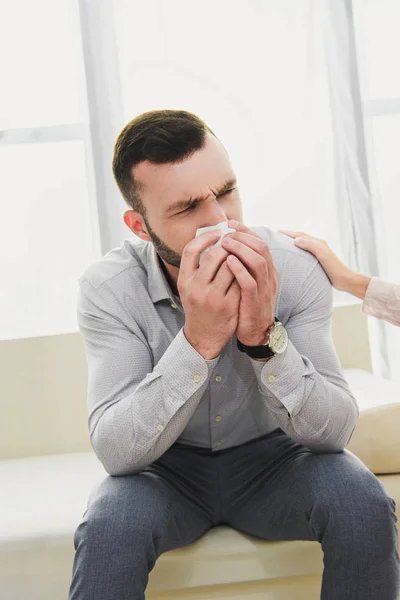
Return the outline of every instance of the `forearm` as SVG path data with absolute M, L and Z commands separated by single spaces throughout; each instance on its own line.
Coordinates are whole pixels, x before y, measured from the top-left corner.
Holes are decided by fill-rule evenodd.
M 107 471 L 113 475 L 126 475 L 138 472 L 160 457 L 176 440 L 184 429 L 197 407 L 208 384 L 211 373 L 218 359 L 207 361 L 186 341 L 182 329 L 162 357 L 156 367 L 134 388 L 126 390 L 125 395 L 116 401 L 114 397 L 104 398 L 101 402 L 97 401 L 90 415 L 89 426 L 93 448 Z
M 168 406 L 163 419 L 153 419 L 152 426 L 140 420 L 142 416 L 131 410 L 132 405 L 148 400 L 140 392 L 133 397 L 127 397 L 106 412 L 91 435 L 91 442 L 98 457 L 109 474 L 116 476 L 135 474 L 139 472 L 162 456 L 177 439 L 194 413 L 201 399 L 202 392 L 199 390 L 177 408 L 164 397 L 158 403 L 157 409 L 153 404 L 154 416 L 159 405 Z M 157 420 L 162 420 L 167 424 L 158 430 Z
M 328 380 L 317 372 L 309 360 L 298 353 L 290 342 L 286 353 L 281 356 L 277 355 L 265 364 L 261 362 L 252 361 L 259 383 L 259 387 L 267 408 L 273 412 L 282 430 L 295 440 L 312 450 L 318 452 L 339 452 L 345 447 L 357 422 L 358 414 L 357 405 L 345 381 L 339 378 L 337 383 Z
M 341 288 L 342 290 L 351 294 L 361 299 L 365 298 L 368 287 L 371 281 L 371 277 L 366 276 L 360 273 L 349 271 L 344 280 L 343 285 Z

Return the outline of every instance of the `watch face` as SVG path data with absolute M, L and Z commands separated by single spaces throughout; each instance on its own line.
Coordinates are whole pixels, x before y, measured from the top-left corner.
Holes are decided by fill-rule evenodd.
M 282 325 L 278 325 L 272 330 L 269 345 L 271 349 L 272 349 L 274 353 L 279 354 L 283 353 L 286 349 L 288 344 L 288 336 L 286 330 Z

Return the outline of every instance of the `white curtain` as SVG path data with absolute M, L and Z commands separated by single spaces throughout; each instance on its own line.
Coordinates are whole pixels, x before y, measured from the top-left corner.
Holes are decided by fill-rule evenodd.
M 400 283 L 400 242 L 398 225 L 400 218 L 400 39 L 400 3 L 396 0 L 352 0 L 351 7 L 353 15 L 362 108 L 364 133 L 366 144 L 370 185 L 370 198 L 375 226 L 375 238 L 370 238 L 365 231 L 362 239 L 363 255 L 368 256 L 370 261 L 375 261 L 378 275 L 387 280 Z M 400 381 L 400 329 L 386 323 L 369 319 L 373 365 L 375 372 Z M 361 221 L 363 217 L 365 206 L 360 205 L 356 217 Z
M 400 188 L 399 161 L 400 151 L 399 0 L 205 0 L 196 3 L 183 0 L 104 0 L 95 3 L 90 0 L 38 0 L 33 9 L 29 0 L 16 0 L 6 11 L 1 45 L 3 90 L 0 100 L 1 206 L 0 265 L 3 283 L 0 293 L 1 339 L 76 331 L 75 306 L 77 279 L 88 264 L 131 234 L 121 221 L 124 204 L 113 181 L 111 169 L 112 146 L 120 129 L 130 118 L 150 109 L 173 108 L 190 110 L 204 119 L 226 145 L 239 179 L 246 223 L 303 230 L 326 239 L 346 263 L 370 273 L 400 281 L 399 243 L 397 229 Z M 400 359 L 399 331 L 371 325 L 375 368 L 393 376 Z M 335 302 L 354 302 L 346 295 L 336 294 Z M 19 14 L 28 15 L 21 24 Z
M 398 161 L 400 117 L 392 118 L 390 126 L 374 121 L 374 139 L 371 143 L 371 124 L 365 121 L 367 95 L 363 86 L 365 42 L 361 53 L 356 34 L 367 25 L 368 38 L 373 37 L 375 52 L 373 60 L 375 88 L 390 88 L 399 96 L 398 58 L 400 54 L 398 0 L 277 0 L 258 1 L 206 0 L 194 6 L 182 0 L 149 0 L 141 5 L 125 0 L 113 0 L 121 81 L 124 121 L 144 111 L 159 108 L 183 108 L 197 113 L 208 122 L 227 147 L 238 175 L 244 204 L 244 215 L 247 223 L 262 223 L 273 228 L 290 228 L 304 230 L 324 238 L 348 265 L 367 274 L 400 279 L 398 234 L 393 225 L 398 210 L 399 176 Z M 400 359 L 399 332 L 370 319 L 372 359 L 375 372 L 394 378 Z M 356 302 L 346 294 L 335 293 L 335 303 Z M 390 76 L 382 76 L 389 66 Z
M 196 3 L 176 0 L 133 3 L 129 0 L 113 0 L 125 121 L 144 111 L 164 108 L 185 109 L 196 113 L 208 123 L 226 146 L 238 176 L 243 200 L 245 221 L 250 224 L 262 223 L 272 228 L 304 229 L 326 238 L 340 254 L 341 248 L 335 201 L 335 182 L 333 134 L 324 38 L 326 11 L 325 2 L 305 0 L 271 0 L 243 2 L 239 0 L 206 0 Z

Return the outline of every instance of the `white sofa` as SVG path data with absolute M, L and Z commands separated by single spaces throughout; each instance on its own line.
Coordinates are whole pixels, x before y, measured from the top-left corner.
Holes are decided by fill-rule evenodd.
M 8 449 L 2 446 L 3 454 L 0 461 L 0 596 L 4 600 L 67 600 L 73 557 L 73 533 L 84 511 L 90 489 L 106 475 L 102 466 L 88 446 L 86 430 L 81 423 L 75 426 L 76 412 L 82 416 L 82 410 L 77 401 L 84 402 L 85 384 L 81 363 L 83 356 L 77 336 L 66 340 L 57 340 L 64 354 L 74 348 L 81 358 L 63 356 L 68 372 L 63 384 L 60 377 L 66 375 L 55 366 L 50 379 L 47 370 L 42 370 L 42 378 L 37 376 L 38 354 L 30 382 L 36 384 L 36 412 L 28 410 L 32 423 L 24 416 L 24 403 L 28 403 L 26 392 L 5 408 L 16 413 L 8 417 L 8 428 L 1 432 L 9 441 Z M 314 542 L 266 542 L 246 536 L 225 526 L 212 530 L 195 544 L 163 555 L 152 572 L 146 598 L 153 600 L 206 600 L 214 598 L 236 600 L 311 600 L 319 598 L 322 568 L 322 554 L 319 544 Z M 379 380 L 367 372 L 370 367 L 368 354 L 365 350 L 365 323 L 357 306 L 336 311 L 336 343 L 341 357 L 348 352 L 348 329 L 346 344 L 341 354 L 340 323 L 349 318 L 359 333 L 353 337 L 363 346 L 343 361 L 350 384 L 359 402 L 361 413 L 360 420 L 349 446 L 379 477 L 388 493 L 400 504 L 400 440 L 397 434 L 400 414 L 400 384 Z M 21 356 L 35 354 L 35 348 L 27 342 L 24 349 L 14 347 L 7 354 L 9 362 L 14 356 L 21 366 Z M 69 391 L 70 410 L 63 406 L 58 413 L 54 406 L 60 401 L 45 394 L 58 388 L 62 397 Z M 57 351 L 44 352 L 47 369 L 57 358 Z M 76 380 L 80 381 L 82 389 L 76 390 Z M 11 383 L 13 365 L 8 370 Z M 71 396 L 71 385 L 78 397 Z M 29 441 L 29 434 L 39 436 Z M 58 385 L 54 378 L 54 371 L 58 377 Z M 44 338 L 38 344 L 46 344 Z

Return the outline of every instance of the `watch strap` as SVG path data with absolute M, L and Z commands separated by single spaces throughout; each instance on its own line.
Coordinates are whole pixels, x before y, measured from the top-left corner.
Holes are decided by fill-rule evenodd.
M 255 359 L 262 358 L 266 358 L 274 356 L 275 354 L 268 345 L 254 346 L 246 346 L 242 344 L 238 339 L 237 342 L 237 346 L 240 351 L 246 353 L 250 357 Z
M 258 359 L 259 358 L 266 358 L 274 356 L 275 354 L 271 348 L 269 347 L 268 343 L 263 345 L 257 346 L 247 346 L 243 344 L 237 339 L 237 346 L 240 351 L 245 353 L 252 358 Z M 274 324 L 280 323 L 279 319 L 275 317 Z M 267 331 L 272 328 L 272 325 Z

